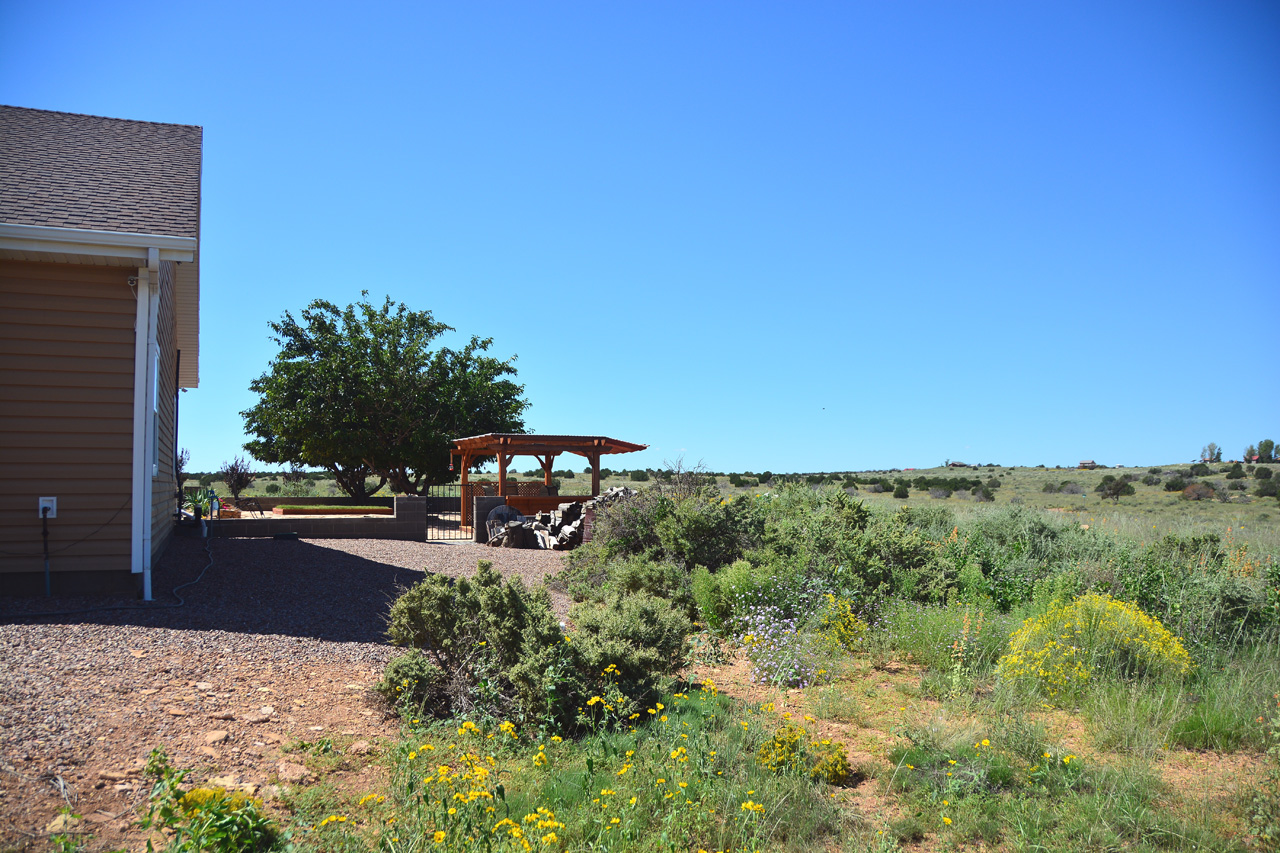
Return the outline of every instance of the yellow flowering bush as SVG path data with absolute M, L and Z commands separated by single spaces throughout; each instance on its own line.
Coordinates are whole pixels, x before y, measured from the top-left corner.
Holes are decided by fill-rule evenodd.
M 762 744 L 757 754 L 757 761 L 763 767 L 778 773 L 807 767 L 810 776 L 836 786 L 846 785 L 852 778 L 854 772 L 842 743 L 826 739 L 807 741 L 808 733 L 803 727 L 790 723 L 783 723 L 769 740 Z
M 220 786 L 212 788 L 196 788 L 182 795 L 179 802 L 183 810 L 189 813 L 194 813 L 212 808 L 223 808 L 234 811 L 248 807 L 260 810 L 264 807 L 261 799 L 251 797 L 240 791 L 229 792 Z
M 762 744 L 757 755 L 758 763 L 767 769 L 777 772 L 783 772 L 791 768 L 799 766 L 804 759 L 804 740 L 807 734 L 804 729 L 796 725 L 788 723 L 778 728 L 771 739 Z
M 854 614 L 852 600 L 829 593 L 825 595 L 826 602 L 821 619 L 821 631 L 826 637 L 846 650 L 853 651 L 861 647 L 868 633 L 868 625 Z
M 150 754 L 145 773 L 155 781 L 151 794 L 148 812 L 139 825 L 144 829 L 162 830 L 171 837 L 166 849 L 175 853 L 256 853 L 274 848 L 279 840 L 279 833 L 262 808 L 262 801 L 238 791 L 230 792 L 220 787 L 203 787 L 184 792 L 180 787 L 190 771 L 173 769 L 164 750 L 156 749 Z M 151 851 L 154 845 L 149 840 L 145 849 Z
M 854 778 L 854 772 L 845 749 L 839 742 L 823 739 L 810 745 L 812 765 L 810 773 L 813 778 L 821 780 L 832 786 L 845 786 Z
M 997 674 L 1003 681 L 1029 680 L 1050 697 L 1073 693 L 1099 674 L 1136 675 L 1183 675 L 1191 669 L 1190 657 L 1180 641 L 1157 621 L 1135 606 L 1103 594 L 1088 593 L 1067 604 L 1056 602 L 1042 616 L 1029 619 L 1011 636 L 1007 652 L 998 661 Z

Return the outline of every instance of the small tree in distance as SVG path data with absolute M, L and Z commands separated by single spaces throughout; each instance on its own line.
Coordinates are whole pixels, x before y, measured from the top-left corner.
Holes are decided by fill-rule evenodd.
M 255 480 L 254 474 L 243 456 L 237 456 L 232 461 L 224 463 L 219 473 L 223 482 L 231 492 L 234 499 L 238 500 L 241 492 L 248 488 Z
M 175 458 L 175 477 L 177 484 L 178 493 L 181 495 L 185 481 L 189 478 L 187 467 L 189 461 L 189 451 L 184 448 L 179 451 Z
M 1222 460 L 1222 449 L 1216 443 L 1210 442 L 1201 450 L 1201 461 L 1209 463 L 1220 463 Z
M 1100 494 L 1102 500 L 1109 499 L 1118 504 L 1119 497 L 1134 495 L 1135 490 L 1130 481 L 1122 477 L 1116 477 L 1112 475 L 1106 475 L 1096 489 Z

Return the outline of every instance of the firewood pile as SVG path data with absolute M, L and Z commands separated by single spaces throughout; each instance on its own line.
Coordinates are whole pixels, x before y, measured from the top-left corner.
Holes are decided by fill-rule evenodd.
M 595 510 L 621 499 L 625 499 L 638 494 L 635 490 L 619 485 L 586 502 L 568 502 L 560 504 L 555 511 L 539 513 L 535 516 L 521 520 L 510 520 L 494 531 L 487 544 L 492 547 L 538 549 L 564 551 L 572 549 L 582 543 L 588 510 Z

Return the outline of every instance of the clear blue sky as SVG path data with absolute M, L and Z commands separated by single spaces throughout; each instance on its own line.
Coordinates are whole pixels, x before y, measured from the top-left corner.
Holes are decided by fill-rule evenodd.
M 182 395 L 182 437 L 194 470 L 211 470 L 240 451 L 249 384 L 274 356 L 267 323 L 320 297 L 345 305 L 365 290 L 429 310 L 462 333 L 493 336 L 496 356 L 517 355 L 530 432 L 604 434 L 653 446 L 613 465 L 651 468 L 678 457 L 719 470 L 802 471 L 934 466 L 946 458 L 1007 464 L 1159 464 L 1190 459 L 1210 440 L 1237 458 L 1247 443 L 1280 436 L 1280 5 L 1273 2 L 857 3 L 624 3 L 204 4 L 8 0 L 0 5 L 0 103 L 204 127 L 200 388 Z

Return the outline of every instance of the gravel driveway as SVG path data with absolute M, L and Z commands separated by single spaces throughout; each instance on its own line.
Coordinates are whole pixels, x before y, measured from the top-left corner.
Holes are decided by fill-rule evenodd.
M 284 777 L 280 744 L 331 735 L 374 743 L 399 731 L 396 722 L 369 689 L 396 650 L 385 643 L 384 629 L 390 602 L 429 571 L 456 577 L 474 574 L 477 559 L 490 559 L 505 576 L 521 576 L 531 587 L 562 568 L 557 552 L 493 549 L 471 543 L 428 543 L 379 540 L 313 540 L 213 539 L 211 565 L 202 540 L 175 538 L 154 572 L 155 603 L 99 599 L 0 599 L 0 840 L 43 850 L 47 826 L 68 802 L 84 819 L 76 830 L 94 833 L 89 850 L 135 848 L 139 839 L 132 825 L 146 792 L 137 772 L 152 747 L 165 746 L 176 766 L 197 768 L 193 780 L 211 778 L 262 788 Z M 120 604 L 128 608 L 42 617 L 40 612 L 98 607 Z M 185 604 L 168 591 L 201 575 L 202 580 L 178 592 Z M 563 617 L 569 602 L 553 592 L 553 605 Z

